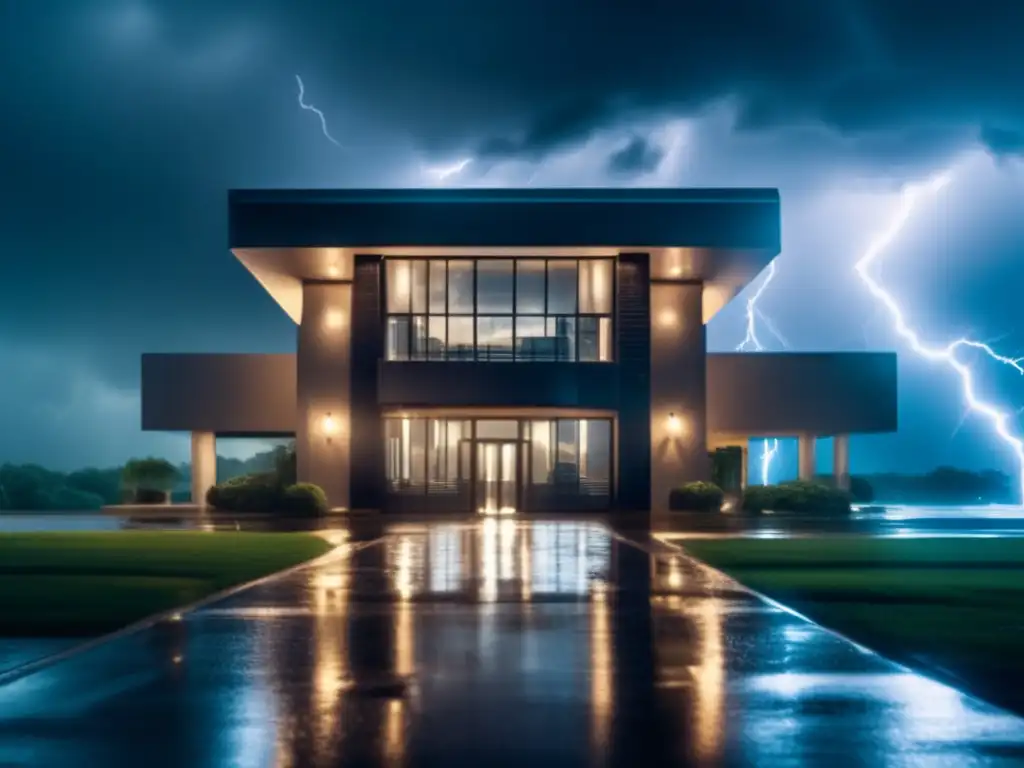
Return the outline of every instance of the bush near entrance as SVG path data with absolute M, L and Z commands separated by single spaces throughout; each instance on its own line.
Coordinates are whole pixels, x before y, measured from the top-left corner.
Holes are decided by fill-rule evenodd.
M 327 496 L 320 487 L 313 484 L 304 483 L 284 485 L 275 472 L 246 475 L 228 480 L 209 489 L 206 500 L 209 505 L 220 511 L 258 513 L 284 513 L 299 516 L 315 516 L 327 513 Z
M 724 498 L 724 493 L 722 489 L 713 483 L 698 481 L 684 484 L 683 486 L 671 490 L 669 496 L 669 509 L 675 511 L 719 512 L 721 509 Z
M 850 510 L 851 498 L 848 492 L 821 483 L 802 481 L 793 481 L 776 485 L 747 487 L 743 497 L 742 507 L 745 512 L 761 513 L 765 511 L 825 515 L 838 515 L 849 514 Z
M 328 509 L 326 494 L 319 486 L 309 483 L 297 483 L 286 488 L 284 494 L 284 507 L 286 511 L 297 516 L 316 516 L 325 514 Z

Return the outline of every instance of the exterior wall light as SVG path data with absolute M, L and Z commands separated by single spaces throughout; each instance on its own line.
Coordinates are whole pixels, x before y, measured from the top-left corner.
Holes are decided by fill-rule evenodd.
M 668 329 L 674 328 L 678 323 L 678 318 L 676 312 L 671 309 L 664 309 L 658 313 L 657 318 L 658 325 L 663 328 Z
M 334 436 L 338 430 L 338 425 L 337 421 L 329 411 L 322 419 L 321 427 L 326 438 L 327 443 L 330 444 Z
M 327 275 L 332 278 L 336 278 L 340 276 L 340 269 L 336 264 L 332 264 L 327 267 Z
M 324 315 L 324 326 L 329 330 L 339 330 L 344 326 L 345 318 L 343 312 L 337 309 L 328 309 Z
M 669 413 L 667 421 L 667 428 L 670 435 L 677 436 L 682 433 L 682 422 L 680 418 L 674 413 Z

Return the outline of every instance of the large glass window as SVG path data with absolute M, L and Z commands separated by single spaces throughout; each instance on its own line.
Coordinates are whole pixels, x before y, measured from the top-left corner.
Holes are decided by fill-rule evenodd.
M 456 259 L 430 258 L 388 258 L 386 267 L 387 299 L 386 356 L 388 360 L 474 360 L 486 362 L 538 361 L 607 362 L 613 359 L 614 260 L 610 258 L 513 259 L 501 258 Z
M 612 441 L 611 421 L 607 419 L 558 419 L 554 420 L 538 420 L 529 422 L 528 439 L 531 483 L 535 490 L 546 488 L 554 492 L 606 497 L 610 492 L 612 469 Z

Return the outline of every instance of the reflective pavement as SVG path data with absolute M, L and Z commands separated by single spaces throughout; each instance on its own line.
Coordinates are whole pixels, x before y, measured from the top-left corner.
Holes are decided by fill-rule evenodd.
M 562 765 L 892 765 L 1019 765 L 1024 763 L 1024 722 L 895 666 L 745 592 L 739 585 L 641 534 L 636 547 L 594 523 L 490 520 L 479 523 L 357 527 L 344 551 L 329 562 L 253 588 L 200 611 L 115 640 L 0 688 L 0 765 L 95 766 Z

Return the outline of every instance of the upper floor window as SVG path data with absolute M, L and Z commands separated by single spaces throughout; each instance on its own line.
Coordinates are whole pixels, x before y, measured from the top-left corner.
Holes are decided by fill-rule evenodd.
M 387 333 L 386 360 L 566 361 L 594 362 L 613 360 L 612 324 L 614 288 L 614 260 L 610 258 L 517 258 L 446 259 L 442 258 L 389 258 L 386 262 Z

